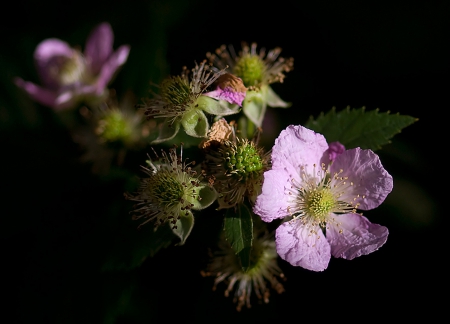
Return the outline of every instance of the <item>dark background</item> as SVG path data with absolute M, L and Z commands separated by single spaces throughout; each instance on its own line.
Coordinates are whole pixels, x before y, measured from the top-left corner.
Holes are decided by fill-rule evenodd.
M 444 276 L 447 248 L 442 201 L 446 192 L 445 154 L 448 138 L 446 129 L 450 68 L 449 1 L 276 1 L 268 3 L 248 1 L 90 1 L 82 0 L 72 3 L 57 1 L 15 1 L 2 10 L 7 19 L 1 20 L 2 46 L 0 53 L 0 150 L 1 204 L 0 217 L 3 316 L 13 323 L 156 323 L 178 321 L 185 323 L 255 323 L 338 319 L 353 320 L 397 318 L 412 319 L 419 315 L 436 316 L 443 312 L 438 297 L 449 280 Z M 351 261 L 332 259 L 326 272 L 315 273 L 280 262 L 287 279 L 284 294 L 271 296 L 269 305 L 253 304 L 252 309 L 237 313 L 230 299 L 222 296 L 223 288 L 211 293 L 212 279 L 199 276 L 205 261 L 206 247 L 201 238 L 217 232 L 217 224 L 202 215 L 205 225 L 196 227 L 186 246 L 168 248 L 145 260 L 136 260 L 148 243 L 131 223 L 122 195 L 126 184 L 122 177 L 99 178 L 91 174 L 89 168 L 78 163 L 79 149 L 51 110 L 34 103 L 11 83 L 14 76 L 38 82 L 32 58 L 36 45 L 45 38 L 56 37 L 83 48 L 88 32 L 103 20 L 111 23 L 115 36 L 115 48 L 122 44 L 131 44 L 129 59 L 112 85 L 120 95 L 131 89 L 138 98 L 148 96 L 149 82 L 157 82 L 168 73 L 179 74 L 183 65 L 191 66 L 222 44 L 232 44 L 239 50 L 241 41 L 254 42 L 268 50 L 280 45 L 283 57 L 295 57 L 294 70 L 288 73 L 283 85 L 276 84 L 272 87 L 285 100 L 294 103 L 288 111 L 274 110 L 280 129 L 292 123 L 300 124 L 335 105 L 338 111 L 347 107 L 372 109 L 416 117 L 419 121 L 406 128 L 378 153 L 385 168 L 394 176 L 394 190 L 378 209 L 365 213 L 373 222 L 388 226 L 390 233 L 387 243 L 375 253 Z M 128 171 L 139 175 L 138 166 L 146 157 L 136 156 L 136 168 Z

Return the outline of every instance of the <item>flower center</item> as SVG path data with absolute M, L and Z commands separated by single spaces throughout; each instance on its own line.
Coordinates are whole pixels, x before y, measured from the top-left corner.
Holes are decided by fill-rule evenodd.
M 312 173 L 308 173 L 303 169 L 301 172 L 301 182 L 293 181 L 293 185 L 289 190 L 293 198 L 292 205 L 288 208 L 288 212 L 295 217 L 305 217 L 305 222 L 311 222 L 312 225 L 320 225 L 323 229 L 328 221 L 334 221 L 330 214 L 356 213 L 359 203 L 354 203 L 360 197 L 359 195 L 353 196 L 352 192 L 353 182 L 346 177 L 341 176 L 343 169 L 330 176 L 329 169 L 324 164 L 317 170 L 315 165 Z
M 180 76 L 172 76 L 162 81 L 161 88 L 161 96 L 168 102 L 175 105 L 182 105 L 186 103 L 190 100 L 191 96 L 191 92 L 190 85 L 187 79 Z
M 161 171 L 156 173 L 152 179 L 152 183 L 148 185 L 148 189 L 150 192 L 150 197 L 154 198 L 156 203 L 160 206 L 164 208 L 170 208 L 180 203 L 184 194 L 184 188 L 182 184 L 171 174 L 167 172 Z
M 62 85 L 69 85 L 77 82 L 86 81 L 87 77 L 87 72 L 85 60 L 82 54 L 77 51 L 75 51 L 71 57 L 61 56 L 55 57 L 49 70 L 56 80 Z
M 238 60 L 236 64 L 233 68 L 233 73 L 242 79 L 243 83 L 247 87 L 255 86 L 262 82 L 265 70 L 265 64 L 263 60 L 259 56 L 250 54 L 245 54 Z
M 110 142 L 121 141 L 119 140 L 125 141 L 131 136 L 132 130 L 127 119 L 123 115 L 120 111 L 113 110 L 103 118 L 99 122 L 98 126 L 96 130 L 98 135 L 104 140 Z
M 335 197 L 329 188 L 319 188 L 318 190 L 314 190 L 306 193 L 305 198 L 305 209 L 309 212 L 307 213 L 322 223 L 325 221 L 327 216 L 333 209 L 336 203 Z

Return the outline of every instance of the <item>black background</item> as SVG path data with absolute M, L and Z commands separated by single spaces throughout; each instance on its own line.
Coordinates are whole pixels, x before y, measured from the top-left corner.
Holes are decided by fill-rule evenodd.
M 56 1 L 10 3 L 2 12 L 10 19 L 1 19 L 2 47 L 0 54 L 0 113 L 1 239 L 3 315 L 11 323 L 158 323 L 178 321 L 185 323 L 264 323 L 313 320 L 373 320 L 390 318 L 412 319 L 419 315 L 435 316 L 443 312 L 438 297 L 448 281 L 445 276 L 447 248 L 443 209 L 447 191 L 446 184 L 447 118 L 450 68 L 449 25 L 450 4 L 445 1 L 292 1 L 256 2 L 244 0 L 236 2 L 214 1 L 81 1 L 71 3 Z M 31 102 L 11 81 L 15 75 L 37 83 L 32 57 L 36 45 L 45 38 L 54 37 L 82 47 L 90 30 L 104 20 L 112 24 L 116 48 L 123 43 L 132 46 L 129 59 L 112 85 L 120 95 L 131 89 L 139 97 L 148 96 L 149 83 L 158 81 L 168 73 L 179 74 L 183 65 L 190 66 L 224 43 L 240 48 L 240 41 L 254 42 L 268 49 L 281 46 L 283 57 L 295 57 L 294 70 L 288 73 L 284 83 L 272 86 L 284 100 L 294 102 L 292 107 L 272 117 L 278 119 L 280 130 L 289 124 L 300 124 L 333 106 L 340 110 L 348 106 L 413 116 L 420 120 L 398 134 L 378 153 L 385 168 L 394 176 L 394 189 L 382 206 L 365 214 L 374 222 L 387 226 L 390 232 L 387 243 L 375 253 L 351 261 L 332 259 L 326 272 L 315 273 L 280 262 L 287 278 L 284 294 L 271 296 L 269 305 L 255 305 L 237 314 L 230 299 L 222 296 L 223 289 L 211 293 L 212 280 L 199 276 L 205 260 L 206 249 L 200 238 L 217 230 L 217 224 L 203 216 L 205 225 L 194 229 L 190 245 L 169 248 L 146 260 L 138 268 L 103 272 L 99 270 L 110 245 L 108 239 L 120 237 L 120 228 L 129 222 L 128 212 L 122 198 L 124 182 L 113 179 L 99 179 L 76 161 L 80 152 L 51 110 Z M 124 240 L 122 249 L 112 250 L 127 256 L 128 243 Z

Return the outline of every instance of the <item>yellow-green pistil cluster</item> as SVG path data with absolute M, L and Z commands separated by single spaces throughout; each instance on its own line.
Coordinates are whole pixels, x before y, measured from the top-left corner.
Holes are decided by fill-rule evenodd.
M 345 195 L 347 189 L 354 184 L 345 177 L 339 175 L 344 171 L 337 172 L 331 177 L 328 170 L 323 163 L 321 169 L 318 173 L 313 172 L 314 176 L 309 175 L 303 170 L 301 175 L 302 181 L 302 185 L 294 185 L 295 190 L 297 191 L 295 207 L 289 209 L 288 211 L 296 217 L 303 217 L 305 223 L 311 223 L 313 226 L 318 225 L 325 228 L 327 222 L 333 219 L 329 217 L 331 213 L 339 214 L 351 212 L 355 213 L 359 204 L 352 205 L 352 204 L 341 200 L 341 197 Z M 319 178 L 317 181 L 317 175 Z
M 259 56 L 251 54 L 246 54 L 239 58 L 236 64 L 233 68 L 233 74 L 234 74 L 242 79 L 245 86 L 249 87 L 256 86 L 262 82 L 263 80 L 265 69 L 265 64 L 263 60 Z
M 213 184 L 219 194 L 218 202 L 220 208 L 230 208 L 242 203 L 247 196 L 250 203 L 254 203 L 258 194 L 261 192 L 263 177 L 263 172 L 267 170 L 269 166 L 269 155 L 264 153 L 262 149 L 257 147 L 255 143 L 246 139 L 237 138 L 233 140 L 225 140 L 216 142 L 206 149 L 206 157 L 203 164 L 203 171 L 205 175 L 213 179 Z
M 160 95 L 168 102 L 176 106 L 182 106 L 190 101 L 191 97 L 191 90 L 189 80 L 180 76 L 173 76 L 164 80 L 161 85 L 161 90 Z
M 56 57 L 53 68 L 50 68 L 49 71 L 63 85 L 73 84 L 75 82 L 82 80 L 88 82 L 90 77 L 87 72 L 85 60 L 82 54 L 78 51 L 74 51 L 71 57 Z
M 234 251 L 227 242 L 221 241 L 219 246 L 221 250 L 216 252 L 216 254 L 208 265 L 207 270 L 200 273 L 204 276 L 215 276 L 213 290 L 216 290 L 218 285 L 223 281 L 227 286 L 224 294 L 227 298 L 233 293 L 233 301 L 236 305 L 237 310 L 241 312 L 242 306 L 251 307 L 251 299 L 253 292 L 257 298 L 265 303 L 269 302 L 270 293 L 272 289 L 279 294 L 283 292 L 284 288 L 281 282 L 285 277 L 277 263 L 277 254 L 275 246 L 275 241 L 269 236 L 255 237 L 250 256 L 250 266 L 248 270 L 244 271 L 241 266 L 240 262 Z
M 249 141 L 245 139 L 237 142 L 238 143 L 225 142 L 225 146 L 227 147 L 224 151 L 224 160 L 226 161 L 227 173 L 231 174 L 235 174 L 240 179 L 245 180 L 254 172 L 262 170 L 263 166 L 263 162 L 260 155 L 261 152 L 255 147 L 254 143 Z
M 138 201 L 133 211 L 135 220 L 142 218 L 147 219 L 139 226 L 143 225 L 153 220 L 156 227 L 166 222 L 170 222 L 173 229 L 177 228 L 176 224 L 179 219 L 184 216 L 191 216 L 191 209 L 199 208 L 200 194 L 200 190 L 206 186 L 201 184 L 196 173 L 190 167 L 186 167 L 176 156 L 175 150 L 171 150 L 168 156 L 164 151 L 162 161 L 157 163 L 148 162 L 152 169 L 144 168 L 144 171 L 148 174 L 148 178 L 142 179 L 140 187 L 136 195 L 126 195 L 126 199 Z
M 106 114 L 99 120 L 97 129 L 96 130 L 97 135 L 103 140 L 107 142 L 112 142 L 121 141 L 126 142 L 131 136 L 133 132 L 133 126 L 123 113 L 119 110 L 113 109 Z

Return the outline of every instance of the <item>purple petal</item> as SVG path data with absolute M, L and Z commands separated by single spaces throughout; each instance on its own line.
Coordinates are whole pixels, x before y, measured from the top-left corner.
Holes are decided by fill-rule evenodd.
M 44 86 L 55 89 L 59 88 L 59 82 L 56 78 L 57 76 L 54 71 L 56 66 L 57 71 L 58 70 L 58 66 L 62 64 L 61 57 L 71 58 L 74 54 L 74 50 L 65 42 L 61 40 L 52 38 L 53 39 L 47 39 L 38 44 L 35 50 L 34 54 L 34 58 L 37 70 L 40 78 Z
M 341 198 L 344 201 L 350 201 L 359 196 L 356 201 L 360 203 L 359 209 L 366 210 L 375 208 L 381 204 L 392 190 L 393 186 L 393 180 L 391 175 L 384 169 L 378 156 L 372 150 L 363 150 L 359 148 L 348 150 L 336 157 L 330 169 L 331 173 L 339 172 L 342 168 L 343 172 L 339 175 L 343 177 L 348 177 L 348 182 L 353 182 L 353 186 L 349 187 Z
M 369 222 L 367 218 L 358 214 L 343 214 L 335 217 L 339 224 L 328 223 L 329 228 L 326 233 L 326 237 L 331 247 L 331 252 L 334 257 L 338 258 L 342 258 L 350 260 L 362 255 L 366 255 L 376 250 L 383 245 L 386 241 L 389 233 L 387 228 L 383 226 Z
M 98 94 L 103 92 L 106 87 L 110 82 L 114 76 L 119 67 L 123 65 L 126 61 L 128 57 L 130 49 L 129 45 L 123 45 L 117 49 L 114 53 L 105 63 L 102 67 L 96 84 L 97 92 Z
M 242 103 L 246 95 L 247 89 L 244 85 L 242 79 L 232 74 L 228 73 L 223 73 L 225 74 L 220 75 L 215 82 L 216 88 L 214 91 L 209 92 L 202 94 L 217 100 L 224 100 L 232 104 L 236 104 L 242 107 Z
M 261 193 L 257 198 L 253 209 L 254 213 L 260 216 L 263 221 L 270 222 L 275 219 L 282 218 L 289 215 L 288 211 L 289 201 L 288 203 L 289 196 L 285 194 L 285 186 L 290 186 L 288 174 L 286 174 L 284 170 L 270 170 L 264 173 L 264 180 Z
M 341 142 L 335 141 L 337 142 L 333 142 L 329 143 L 329 147 L 327 153 L 328 153 L 328 157 L 330 161 L 334 161 L 337 156 L 341 154 L 345 151 L 345 146 L 340 143 Z
M 238 92 L 234 89 L 230 87 L 227 87 L 223 89 L 219 88 L 213 91 L 202 94 L 217 100 L 224 100 L 232 104 L 236 104 L 242 107 L 242 103 L 246 95 L 246 92 Z
M 284 130 L 283 130 L 275 141 L 275 145 L 272 149 L 272 169 L 283 168 L 287 168 L 291 174 L 298 174 L 302 167 L 306 167 L 306 171 L 311 174 L 313 164 L 315 164 L 319 167 L 320 160 L 325 152 L 328 148 L 328 145 L 323 135 L 301 126 L 296 126 L 290 125 Z
M 310 224 L 303 224 L 301 220 L 292 220 L 292 221 L 281 224 L 276 231 L 276 245 L 277 251 L 281 258 L 287 261 L 294 266 L 299 266 L 312 271 L 322 271 L 326 269 L 331 257 L 330 246 L 319 226 L 312 227 Z M 312 228 L 314 231 L 313 235 L 311 232 Z
M 33 83 L 25 81 L 20 78 L 15 78 L 14 82 L 17 86 L 25 90 L 32 99 L 37 102 L 45 106 L 53 108 L 59 108 L 56 103 L 57 93 L 53 91 L 43 88 Z
M 90 65 L 91 70 L 94 75 L 98 74 L 102 67 L 111 55 L 113 51 L 113 47 L 114 35 L 111 27 L 109 23 L 104 22 L 99 25 L 92 31 L 87 40 L 86 43 L 84 54 Z

